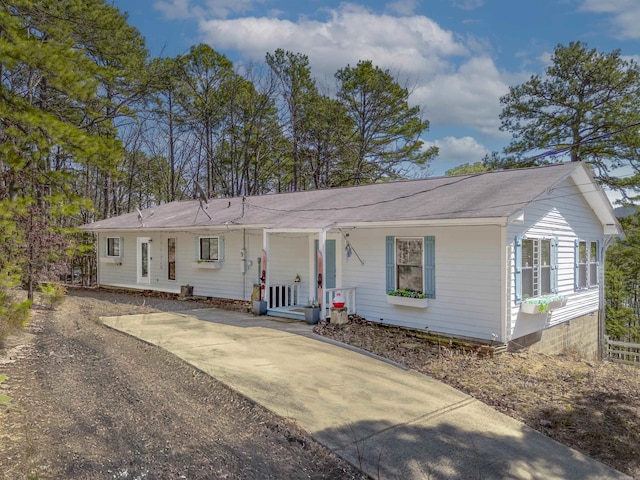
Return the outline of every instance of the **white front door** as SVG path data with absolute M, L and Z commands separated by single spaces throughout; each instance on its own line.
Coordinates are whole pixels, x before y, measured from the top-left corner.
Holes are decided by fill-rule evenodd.
M 149 237 L 137 237 L 137 283 L 148 284 L 150 283 L 150 241 Z

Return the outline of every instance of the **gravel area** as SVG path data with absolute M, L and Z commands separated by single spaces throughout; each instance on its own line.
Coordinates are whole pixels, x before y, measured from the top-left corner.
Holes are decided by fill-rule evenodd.
M 0 393 L 13 397 L 9 406 L 0 406 L 0 479 L 28 479 L 339 479 L 362 478 L 360 473 L 307 435 L 291 422 L 274 414 L 161 349 L 100 325 L 99 316 L 184 310 L 211 306 L 211 302 L 178 301 L 169 297 L 102 291 L 73 290 L 69 292 L 63 304 L 54 311 L 35 306 L 31 324 L 21 335 L 12 337 L 0 351 L 0 374 L 8 377 L 0 386 Z M 231 302 L 230 308 L 247 308 L 243 302 Z

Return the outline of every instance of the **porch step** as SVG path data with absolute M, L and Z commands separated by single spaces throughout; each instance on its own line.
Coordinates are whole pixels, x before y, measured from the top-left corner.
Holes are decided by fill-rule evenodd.
M 297 320 L 304 321 L 304 312 L 302 311 L 299 312 L 295 310 L 275 309 L 268 309 L 266 315 L 268 316 L 272 316 Z

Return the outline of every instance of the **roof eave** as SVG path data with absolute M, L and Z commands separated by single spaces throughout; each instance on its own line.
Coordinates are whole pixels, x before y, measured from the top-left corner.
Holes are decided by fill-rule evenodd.
M 337 222 L 335 228 L 373 228 L 396 227 L 410 227 L 441 226 L 463 226 L 486 225 L 505 225 L 510 222 L 510 217 L 499 216 L 501 217 L 456 218 L 436 219 L 388 221 L 373 221 L 351 222 Z
M 570 176 L 594 213 L 603 226 L 604 233 L 608 235 L 618 235 L 622 233 L 623 229 L 614 213 L 612 205 L 603 190 L 598 186 L 593 175 L 585 164 L 581 164 L 581 168 L 577 168 L 572 172 Z
M 270 225 L 266 224 L 240 224 L 231 223 L 227 224 L 200 225 L 180 226 L 169 226 L 147 227 L 138 226 L 134 227 L 104 227 L 92 228 L 91 224 L 78 227 L 83 231 L 95 233 L 106 232 L 123 232 L 127 233 L 134 232 L 162 232 L 185 231 L 198 231 L 214 229 L 240 230 L 245 229 L 257 229 L 270 228 Z

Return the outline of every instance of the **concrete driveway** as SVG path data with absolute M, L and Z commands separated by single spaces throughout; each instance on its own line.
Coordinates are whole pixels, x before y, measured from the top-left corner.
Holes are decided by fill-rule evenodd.
M 630 478 L 545 436 L 459 391 L 428 377 L 313 335 L 310 326 L 300 322 L 279 321 L 216 309 L 204 309 L 180 313 L 164 313 L 102 318 L 106 325 L 164 348 L 281 416 L 292 418 L 316 439 L 374 478 L 391 479 L 605 479 Z

